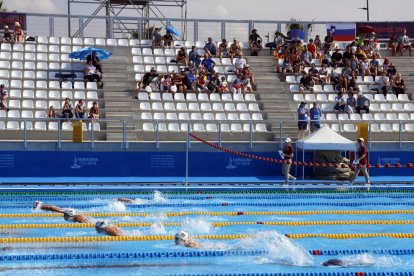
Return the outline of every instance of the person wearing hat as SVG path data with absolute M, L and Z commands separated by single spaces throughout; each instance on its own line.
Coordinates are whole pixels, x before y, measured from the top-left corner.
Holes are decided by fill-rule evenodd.
M 137 86 L 138 91 L 139 90 L 143 88 L 145 88 L 150 85 L 153 80 L 159 77 L 158 76 L 156 69 L 153 66 L 150 71 L 150 72 L 145 73 L 141 80 L 140 81 Z
M 262 39 L 260 35 L 258 34 L 256 29 L 253 29 L 249 37 L 249 44 L 250 54 L 253 55 L 258 55 L 258 52 L 263 48 L 261 44 L 262 43 Z
M 176 57 L 177 63 L 183 64 L 187 66 L 188 66 L 188 60 L 186 50 L 184 47 L 181 47 L 179 51 L 177 53 Z
M 281 156 L 283 156 L 284 162 L 282 165 L 282 172 L 284 176 L 285 180 L 284 179 L 284 184 L 287 185 L 289 184 L 289 179 L 293 180 L 295 182 L 296 178 L 290 174 L 290 170 L 294 153 L 293 147 L 291 143 L 291 139 L 288 137 L 284 139 L 284 147 Z
M 234 57 L 239 55 L 242 54 L 242 49 L 238 41 L 239 40 L 235 38 L 234 37 L 233 42 L 230 46 L 229 52 L 231 60 L 232 58 L 232 61 Z
M 8 95 L 8 91 L 5 88 L 4 84 L 0 84 L 0 110 L 6 110 L 8 112 L 9 110 L 7 104 Z
M 368 98 L 364 96 L 362 92 L 358 92 L 356 102 L 355 109 L 358 114 L 360 114 L 361 110 L 365 110 L 366 113 L 369 113 L 370 100 Z
M 175 244 L 181 246 L 192 248 L 196 248 L 197 249 L 201 248 L 201 247 L 200 243 L 196 240 L 190 238 L 188 233 L 184 231 L 179 231 L 175 236 Z
M 3 37 L 1 41 L 1 43 L 11 43 L 12 41 L 12 35 L 9 29 L 8 25 L 4 25 L 3 33 Z
M 353 176 L 352 176 L 350 180 L 351 184 L 353 184 L 353 183 L 358 176 L 358 174 L 362 171 L 363 174 L 365 178 L 365 183 L 366 185 L 370 185 L 370 178 L 367 170 L 368 156 L 368 152 L 366 147 L 364 143 L 364 137 L 363 139 L 362 137 L 357 139 L 357 149 L 356 153 L 357 157 L 353 163 L 355 166 L 355 172 Z
M 78 223 L 89 223 L 90 219 L 86 217 L 81 214 L 77 214 L 75 210 L 70 208 L 62 208 L 57 206 L 51 205 L 46 205 L 44 204 L 40 201 L 35 201 L 33 204 L 32 209 L 35 210 L 51 211 L 52 212 L 59 213 L 63 214 L 66 221 L 70 221 Z
M 111 224 L 104 221 L 97 221 L 95 225 L 95 228 L 98 233 L 103 233 L 112 236 L 124 236 L 124 234 L 121 228 L 120 228 L 114 224 Z
M 219 58 L 222 59 L 224 57 L 229 57 L 229 51 L 226 39 L 224 38 L 223 38 L 221 43 L 219 44 L 218 48 L 219 54 Z
M 207 42 L 205 44 L 204 49 L 206 53 L 210 56 L 214 56 L 214 58 L 217 54 L 217 50 L 216 46 L 213 41 L 211 37 L 209 37 Z
M 22 43 L 26 40 L 25 39 L 24 31 L 23 31 L 19 22 L 15 22 L 14 26 L 14 30 L 13 35 L 15 44 L 16 43 Z

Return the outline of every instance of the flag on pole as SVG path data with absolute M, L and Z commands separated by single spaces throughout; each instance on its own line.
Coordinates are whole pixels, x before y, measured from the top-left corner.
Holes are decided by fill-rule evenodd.
M 356 29 L 356 24 L 354 23 L 333 23 L 331 24 L 326 24 L 326 26 L 327 32 L 332 31 L 335 41 L 352 41 L 355 39 Z

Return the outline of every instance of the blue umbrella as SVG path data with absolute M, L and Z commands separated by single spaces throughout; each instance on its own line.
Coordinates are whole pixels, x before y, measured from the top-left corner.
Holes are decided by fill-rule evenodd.
M 171 34 L 179 36 L 180 34 L 181 33 L 174 28 L 175 27 L 169 26 L 165 28 L 167 32 L 168 30 Z
M 306 35 L 304 31 L 297 29 L 292 29 L 291 31 L 290 29 L 291 39 L 292 37 L 294 32 L 296 32 L 297 36 L 301 38 L 302 39 L 304 39 Z
M 84 47 L 70 54 L 69 55 L 70 58 L 75 59 L 86 60 L 87 56 L 91 54 L 94 51 L 96 51 L 96 55 L 100 60 L 107 59 L 112 55 L 112 52 L 109 51 L 104 49 L 91 47 Z

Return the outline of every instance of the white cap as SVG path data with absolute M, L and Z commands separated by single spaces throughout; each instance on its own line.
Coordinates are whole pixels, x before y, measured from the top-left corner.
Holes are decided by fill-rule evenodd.
M 291 143 L 291 139 L 289 138 L 285 138 L 284 142 L 287 143 Z
M 179 239 L 186 240 L 189 238 L 189 234 L 187 232 L 183 231 L 178 231 L 180 232 L 176 233 L 175 238 Z
M 41 207 L 42 203 L 42 201 L 35 201 L 33 204 L 32 208 L 34 209 L 39 208 Z
M 70 217 L 73 217 L 76 213 L 74 209 L 66 209 L 64 212 L 64 214 Z
M 360 141 L 364 142 L 364 138 L 360 137 L 359 139 L 358 137 L 358 141 Z

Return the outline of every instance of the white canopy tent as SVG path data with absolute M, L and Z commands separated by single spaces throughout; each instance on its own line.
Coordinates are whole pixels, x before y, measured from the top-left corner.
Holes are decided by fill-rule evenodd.
M 326 124 L 310 135 L 300 140 L 296 141 L 296 149 L 302 149 L 302 163 L 305 158 L 305 150 L 324 150 L 347 151 L 356 151 L 356 142 L 348 139 L 342 136 L 330 128 Z M 302 167 L 302 175 L 304 178 L 304 167 Z

